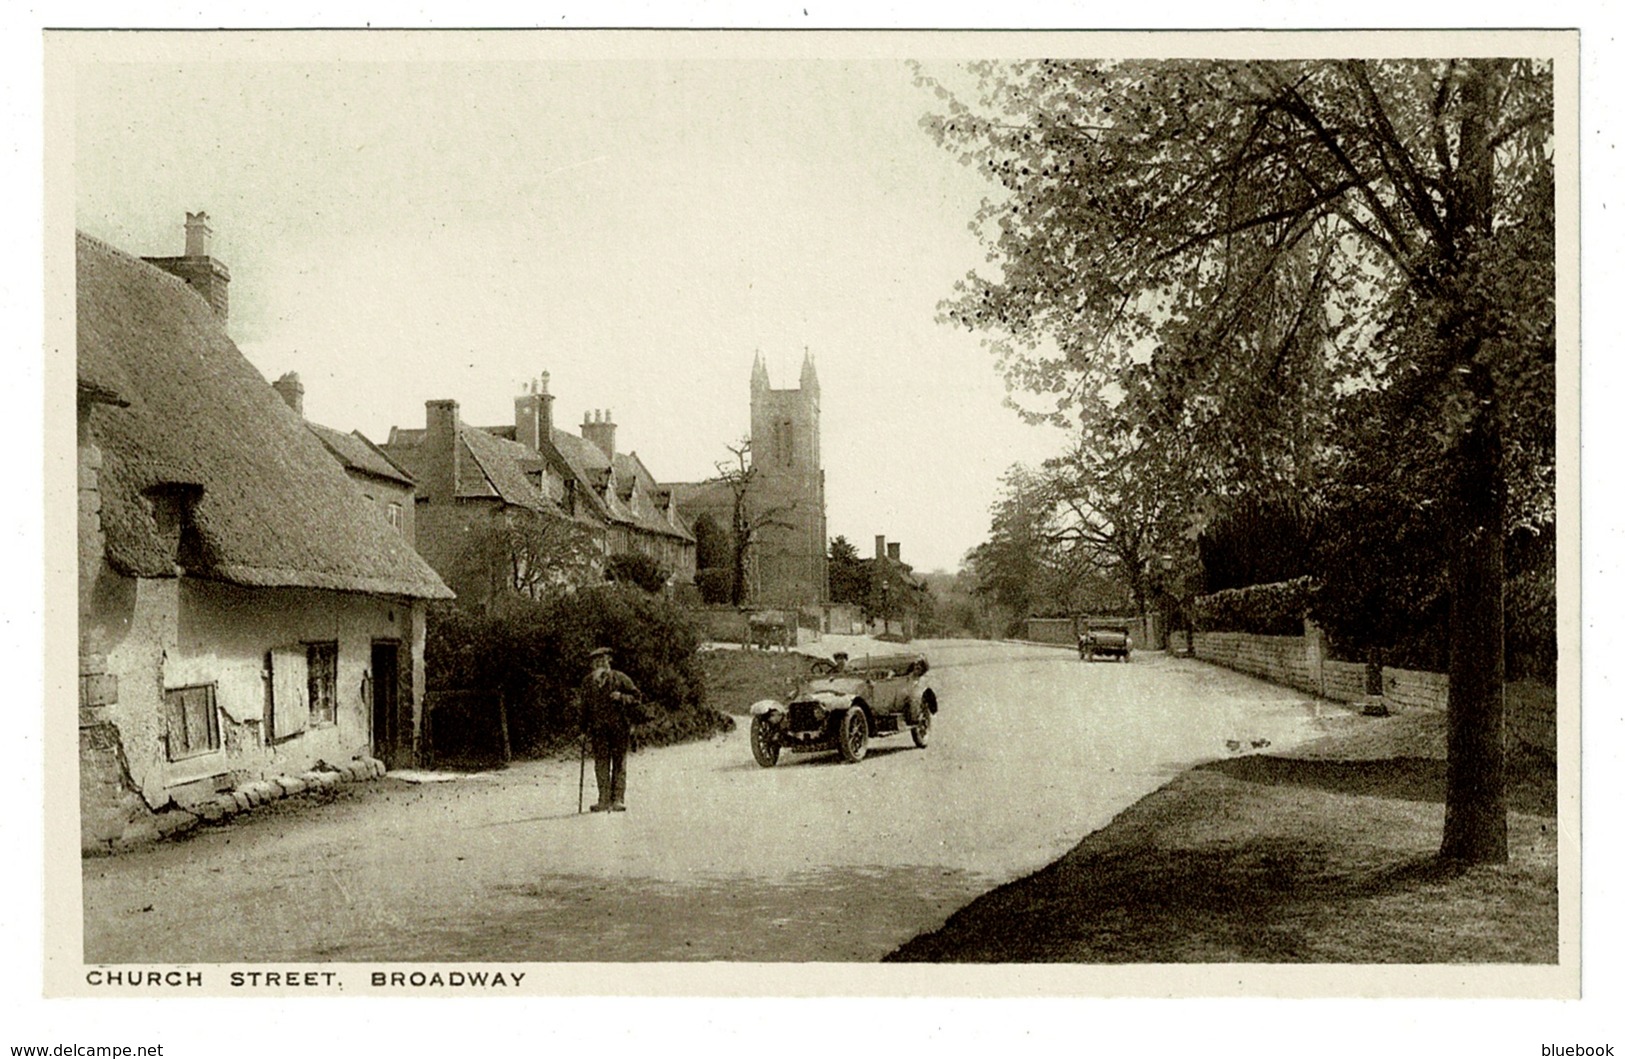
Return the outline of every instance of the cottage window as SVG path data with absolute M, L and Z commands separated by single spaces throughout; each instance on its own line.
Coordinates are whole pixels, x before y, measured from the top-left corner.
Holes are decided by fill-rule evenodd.
M 387 517 L 390 525 L 398 531 L 402 531 L 403 527 L 403 509 L 401 504 L 397 502 L 390 502 L 387 506 L 386 511 Z
M 200 684 L 165 690 L 164 697 L 167 753 L 169 760 L 176 761 L 220 750 L 220 730 L 215 704 L 214 684 Z
M 332 641 L 306 644 L 306 655 L 309 713 L 310 722 L 314 725 L 335 724 L 337 720 L 337 696 L 338 644 Z

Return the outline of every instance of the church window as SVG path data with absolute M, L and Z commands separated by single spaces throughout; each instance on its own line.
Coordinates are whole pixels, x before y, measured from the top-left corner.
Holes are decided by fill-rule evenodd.
M 787 466 L 794 465 L 794 429 L 792 421 L 784 420 L 778 426 L 778 434 L 777 447 L 781 463 Z

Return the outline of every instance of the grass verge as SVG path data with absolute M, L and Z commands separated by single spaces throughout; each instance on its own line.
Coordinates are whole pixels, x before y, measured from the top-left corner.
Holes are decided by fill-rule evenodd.
M 812 659 L 799 653 L 783 651 L 717 649 L 700 652 L 700 666 L 704 681 L 706 705 L 731 716 L 748 716 L 750 704 L 765 698 L 785 699 L 797 681 L 807 676 Z

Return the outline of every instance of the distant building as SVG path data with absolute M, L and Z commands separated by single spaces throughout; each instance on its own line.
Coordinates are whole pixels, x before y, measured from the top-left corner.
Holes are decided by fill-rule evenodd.
M 694 539 L 666 491 L 659 487 L 636 453 L 616 452 L 616 426 L 606 411 L 586 415 L 580 437 L 555 427 L 546 373 L 515 399 L 515 424 L 481 429 L 462 422 L 456 400 L 427 401 L 424 429 L 395 427 L 380 451 L 417 481 L 417 541 L 424 555 L 470 605 L 482 603 L 526 580 L 526 558 L 488 547 L 491 532 L 525 521 L 543 532 L 527 561 L 532 565 L 549 561 L 548 540 L 565 549 L 584 537 L 590 539 L 591 563 L 566 563 L 545 579 L 528 581 L 538 587 L 556 576 L 574 584 L 601 576 L 604 560 L 618 553 L 641 553 L 662 564 L 674 584 L 692 583 L 694 572 Z
M 748 498 L 754 512 L 775 511 L 778 524 L 762 528 L 749 554 L 748 585 L 750 602 L 776 606 L 817 606 L 828 600 L 827 541 L 824 474 L 821 461 L 820 386 L 810 353 L 804 358 L 798 389 L 772 389 L 766 366 L 759 353 L 753 365 L 750 386 L 751 429 L 750 456 L 755 475 Z M 704 517 L 727 533 L 732 525 L 733 494 L 725 482 L 673 483 L 669 487 L 684 518 L 693 526 Z
M 867 569 L 869 589 L 865 605 L 871 633 L 898 635 L 910 640 L 916 635 L 920 613 L 929 600 L 928 586 L 913 573 L 913 567 L 902 560 L 900 542 L 888 541 L 884 535 L 875 535 L 875 558 L 863 561 Z
M 226 269 L 208 257 L 206 216 L 188 215 L 187 256 L 144 262 L 83 234 L 77 240 L 79 715 L 83 841 L 88 849 L 116 841 L 153 809 L 196 804 L 243 782 L 373 755 L 394 766 L 413 761 L 422 727 L 424 602 L 452 596 L 445 584 L 359 492 L 316 437 L 238 351 L 224 329 Z

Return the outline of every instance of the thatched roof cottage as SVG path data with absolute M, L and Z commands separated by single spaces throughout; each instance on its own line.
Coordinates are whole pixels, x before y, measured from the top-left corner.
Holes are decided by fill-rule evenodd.
M 393 765 L 412 761 L 422 720 L 424 602 L 452 596 L 444 582 L 363 496 L 317 437 L 238 351 L 223 326 L 225 272 L 194 233 L 189 214 L 187 256 L 145 262 L 81 233 L 77 246 L 80 516 L 79 524 L 82 787 L 87 845 L 116 838 L 137 793 L 148 809 L 198 802 L 245 782 L 377 754 Z

